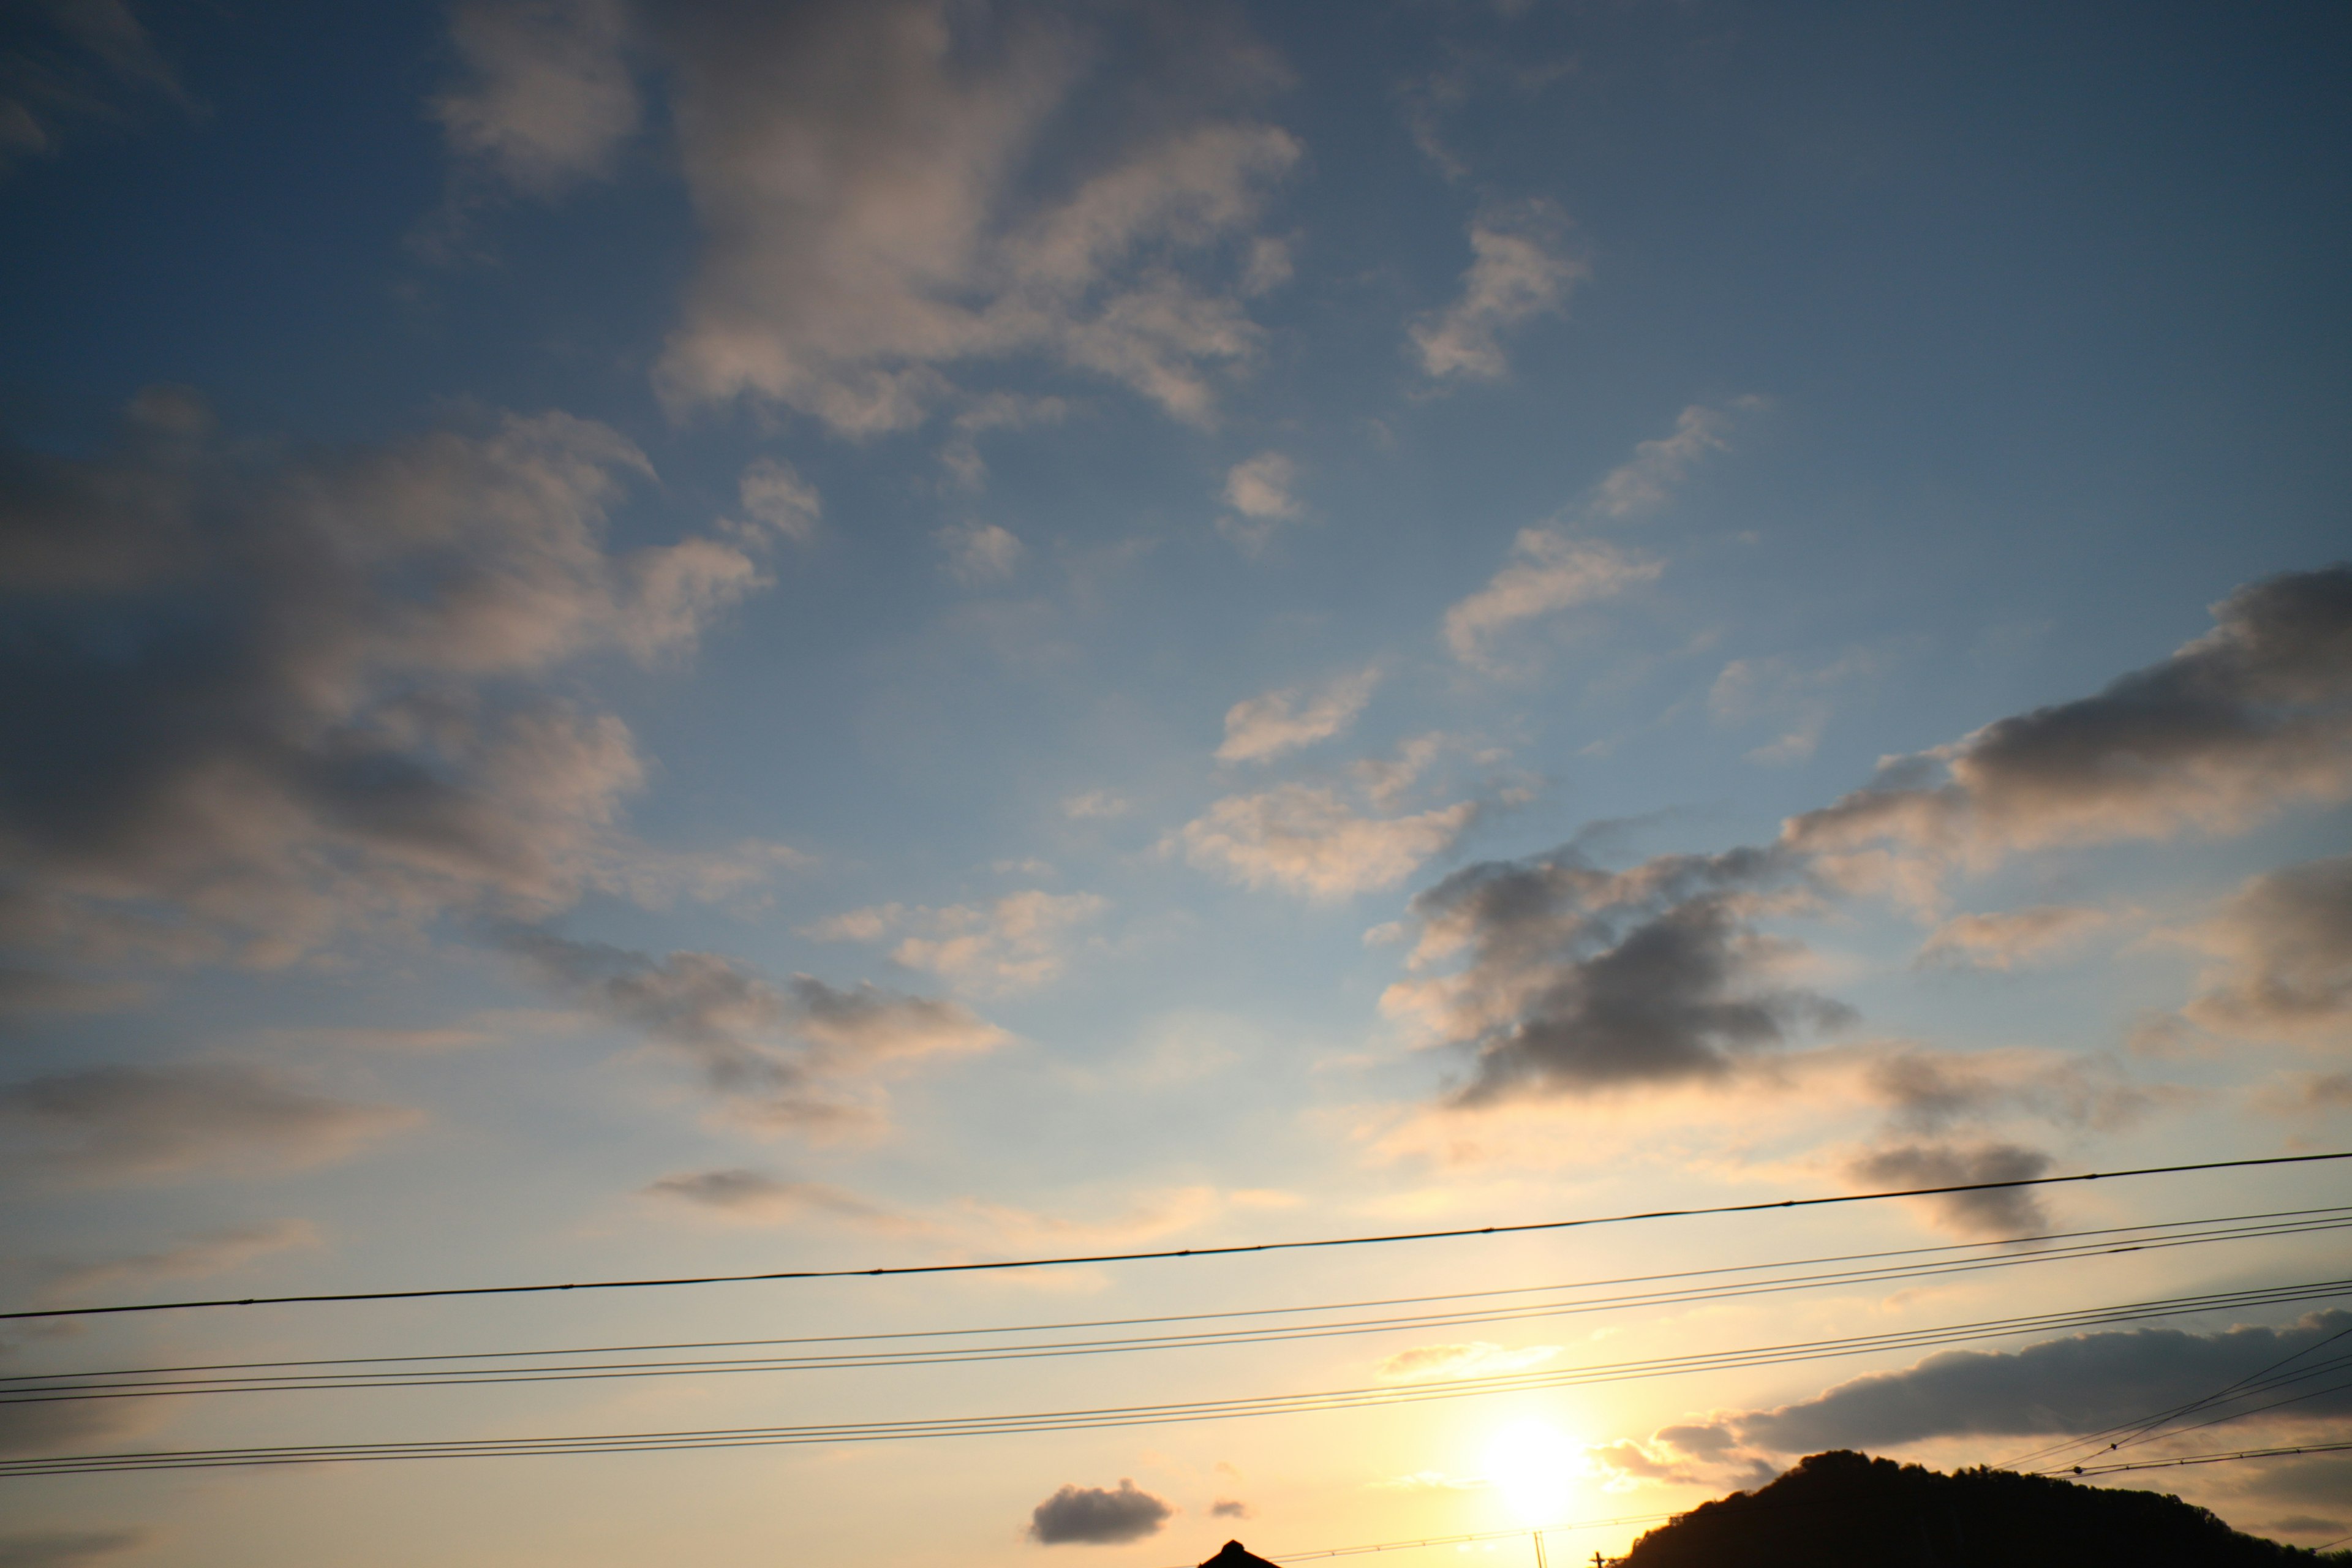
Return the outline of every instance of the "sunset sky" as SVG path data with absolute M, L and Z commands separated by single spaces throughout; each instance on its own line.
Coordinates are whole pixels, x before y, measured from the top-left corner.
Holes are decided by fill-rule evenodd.
M 2352 1150 L 2352 14 L 2338 5 L 1759 4 L 1757 0 L 457 0 L 454 5 L 28 0 L 0 24 L 0 1310 L 953 1263 L 1449 1229 Z M 2351 1160 L 1327 1251 L 623 1291 L 248 1307 L 0 1323 L 0 1563 L 35 1568 L 1188 1564 L 1235 1535 L 1267 1555 L 1450 1535 L 1494 1537 L 1367 1562 L 1522 1563 L 1539 1524 L 1555 1563 L 1622 1549 L 1654 1520 L 1835 1447 L 1936 1464 L 2077 1462 L 2126 1426 L 2300 1355 L 2290 1403 L 2128 1447 L 2140 1459 L 2352 1440 Z M 2309 1546 L 2352 1534 L 2352 1452 L 2116 1474 Z M 804 1442 L 57 1475 L 46 1458 L 791 1429 Z M 298 1361 L 335 1386 L 121 1388 L 121 1373 Z M 1181 1421 L 1034 1416 L 1234 1401 Z M 844 1422 L 981 1428 L 873 1442 Z

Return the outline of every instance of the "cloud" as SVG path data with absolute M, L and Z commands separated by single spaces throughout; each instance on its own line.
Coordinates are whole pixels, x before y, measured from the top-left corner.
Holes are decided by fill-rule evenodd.
M 464 83 L 435 98 L 429 107 L 455 154 L 527 195 L 546 198 L 609 172 L 615 152 L 639 127 L 642 105 L 627 56 L 633 26 L 626 0 L 463 0 L 450 11 L 450 39 L 464 70 Z
M 1195 868 L 1213 870 L 1252 889 L 1271 889 L 1328 902 L 1392 886 L 1433 856 L 1450 847 L 1478 816 L 1478 803 L 1466 801 L 1412 815 L 1383 816 L 1361 815 L 1337 788 L 1290 783 L 1267 791 L 1223 797 L 1171 837 Z
M 69 121 L 120 117 L 122 92 L 163 98 L 194 117 L 202 111 L 138 17 L 122 0 L 48 0 L 15 9 L 7 50 L 0 56 L 0 174 L 21 158 L 58 153 Z
M 2112 917 L 2104 910 L 2084 907 L 2042 905 L 2012 911 L 1958 915 L 1943 922 L 1919 949 L 1918 963 L 2004 971 L 2061 953 L 2108 923 Z
M 2204 978 L 2205 988 L 2184 1010 L 2193 1021 L 2223 1035 L 2326 1042 L 2343 1039 L 2352 1024 L 2352 856 L 2341 856 L 2272 871 L 2249 879 L 2218 912 L 2187 935 L 2216 961 Z
M 1333 681 L 1311 693 L 1297 688 L 1282 689 L 1235 703 L 1224 716 L 1224 739 L 1214 755 L 1220 762 L 1260 762 L 1343 733 L 1363 710 L 1379 680 L 1378 668 L 1370 668 Z
M 761 458 L 747 466 L 739 481 L 739 496 L 745 511 L 793 542 L 806 544 L 816 537 L 822 514 L 822 498 L 814 487 L 803 479 L 789 463 L 772 458 Z
M 2047 1154 L 2011 1144 L 1986 1143 L 1969 1146 L 1914 1143 L 1878 1150 L 1855 1160 L 1848 1168 L 1854 1179 L 1876 1188 L 1902 1189 L 2028 1180 L 2045 1174 L 2052 1163 Z M 2022 1236 L 2050 1230 L 2053 1223 L 2033 1189 L 2010 1188 L 1978 1192 L 1950 1193 L 1917 1200 L 1948 1232 L 1970 1239 Z
M 1016 4 L 991 13 L 934 0 L 836 0 L 786 7 L 703 0 L 668 7 L 656 34 L 667 64 L 683 173 L 705 233 L 704 249 L 657 374 L 666 397 L 681 407 L 747 397 L 795 409 L 854 436 L 910 426 L 956 395 L 947 371 L 961 363 L 1032 355 L 1127 385 L 1181 420 L 1211 417 L 1214 372 L 1247 364 L 1260 335 L 1243 310 L 1235 275 L 1265 193 L 1300 158 L 1300 146 L 1282 130 L 1214 106 L 1254 96 L 1275 74 L 1251 47 L 1226 50 L 1189 83 L 1167 75 L 1203 51 L 1152 50 L 1136 90 L 1160 89 L 1168 109 L 1141 139 L 1108 139 L 1075 172 L 1037 157 L 1040 128 L 1071 102 L 1098 62 L 1118 57 L 1114 24 Z
M 1487 666 L 1487 645 L 1498 633 L 1518 623 L 1622 594 L 1631 587 L 1654 581 L 1664 572 L 1663 562 L 1630 553 L 1606 542 L 1573 538 L 1549 529 L 1528 528 L 1516 536 L 1512 559 L 1481 589 L 1452 605 L 1444 616 L 1444 635 L 1455 658 L 1472 666 Z
M 2022 1050 L 1952 1053 L 1913 1047 L 1875 1054 L 1868 1059 L 1864 1072 L 1867 1095 L 1888 1109 L 1891 1126 L 1904 1133 L 1941 1133 L 1961 1125 L 2020 1111 L 2055 1125 L 2107 1131 L 2128 1126 L 2160 1106 L 2180 1102 L 2185 1091 L 2167 1086 L 2145 1087 L 2127 1081 L 2111 1058 L 2089 1058 Z
M 1800 763 L 1813 754 L 1832 714 L 1832 693 L 1838 687 L 1876 673 L 1885 660 L 1874 650 L 1855 648 L 1826 662 L 1812 666 L 1786 656 L 1737 658 L 1727 663 L 1708 690 L 1709 715 L 1720 725 L 1738 725 L 1769 719 L 1784 727 L 1780 736 L 1747 752 L 1748 760 L 1769 766 Z
M 506 943 L 541 979 L 601 1015 L 643 1033 L 693 1062 L 741 1121 L 819 1133 L 874 1128 L 885 1120 L 885 1082 L 924 1059 L 992 1050 L 1011 1037 L 957 1004 L 892 993 L 865 983 L 845 990 L 802 973 L 779 987 L 738 962 L 707 952 L 674 952 L 660 959 L 604 944 L 574 942 L 542 931 L 522 931 Z
M 1062 804 L 1063 816 L 1073 821 L 1110 820 L 1128 815 L 1134 809 L 1134 803 L 1113 790 L 1093 790 L 1066 797 Z
M 816 1215 L 885 1235 L 929 1232 L 935 1227 L 878 1206 L 856 1194 L 826 1184 L 783 1180 L 759 1171 L 737 1168 L 667 1176 L 643 1189 L 647 1195 L 744 1223 L 775 1225 Z
M 978 436 L 995 429 L 1017 429 L 1060 423 L 1070 413 L 1070 404 L 1057 396 L 1033 396 L 998 388 L 972 399 L 951 419 L 951 435 L 940 452 L 940 459 L 959 486 L 970 491 L 984 487 L 988 468 L 978 449 Z
M 1251 1510 L 1244 1501 L 1220 1498 L 1213 1501 L 1210 1510 L 1210 1517 L 1242 1519 L 1251 1517 Z
M 1609 473 L 1595 488 L 1584 509 L 1590 518 L 1625 521 L 1662 510 L 1682 481 L 1708 456 L 1728 449 L 1727 431 L 1739 416 L 1765 406 L 1766 399 L 1747 394 L 1717 409 L 1695 404 L 1681 410 L 1671 435 L 1639 443 L 1632 458 Z
M 931 908 L 883 905 L 833 917 L 804 931 L 817 940 L 874 942 L 906 932 L 890 952 L 894 962 L 939 974 L 961 989 L 988 994 L 1033 990 L 1057 979 L 1067 962 L 1069 942 L 1076 929 L 1098 920 L 1110 908 L 1108 900 L 1089 893 L 1057 894 L 1027 889 L 985 904 Z
M 13 1156 L 25 1163 L 96 1181 L 156 1176 L 204 1169 L 262 1173 L 331 1163 L 418 1120 L 407 1108 L 339 1100 L 320 1095 L 274 1072 L 239 1064 L 212 1063 L 153 1068 L 107 1066 L 37 1079 L 0 1089 L 0 1117 L 23 1130 Z
M 1305 508 L 1293 492 L 1298 471 L 1294 459 L 1277 452 L 1268 450 L 1231 468 L 1223 489 L 1224 501 L 1240 516 L 1220 517 L 1217 528 L 1251 554 L 1262 550 L 1279 523 L 1304 516 Z
M 95 1531 L 51 1531 L 0 1534 L 0 1568 L 79 1568 L 145 1544 L 152 1536 L 144 1529 L 110 1529 Z
M 1065 1485 L 1034 1510 L 1028 1533 L 1041 1544 L 1078 1543 L 1111 1544 L 1139 1540 L 1158 1532 L 1176 1510 L 1165 1500 L 1136 1489 L 1131 1479 L 1122 1479 L 1116 1489 Z
M 2121 678 L 2097 695 L 2002 719 L 1950 745 L 1888 762 L 1878 783 L 1787 822 L 1783 839 L 1855 886 L 1920 886 L 1946 865 L 1981 868 L 2015 851 L 2073 844 L 2241 831 L 2297 801 L 2336 801 L 2352 793 L 2352 565 L 2268 578 L 2242 587 L 2213 607 L 2217 626 L 2163 661 Z
M 1414 1347 L 1385 1357 L 1379 1363 L 1378 1376 L 1390 1381 L 1413 1381 L 1507 1373 L 1524 1371 L 1550 1361 L 1559 1353 L 1559 1346 L 1530 1346 L 1513 1350 L 1485 1342 Z
M 1407 331 L 1412 350 L 1423 371 L 1433 379 L 1498 380 L 1508 373 L 1508 362 L 1500 342 L 1503 334 L 1540 316 L 1562 312 L 1570 289 L 1590 276 L 1589 266 L 1568 250 L 1566 217 L 1555 204 L 1539 199 L 1490 208 L 1472 223 L 1468 235 L 1475 259 L 1464 276 L 1462 295 L 1450 305 L 1415 320 Z
M 1381 1000 L 1384 1012 L 1417 1026 L 1426 1043 L 1472 1049 L 1475 1071 L 1455 1102 L 1476 1106 L 1520 1093 L 1584 1093 L 1618 1086 L 1718 1077 L 1747 1055 L 1779 1045 L 1797 1026 L 1833 1027 L 1850 1016 L 1839 1004 L 1775 980 L 1800 949 L 1759 931 L 1755 922 L 1800 880 L 1790 860 L 1773 849 L 1739 848 L 1714 856 L 1663 855 L 1622 873 L 1597 869 L 1568 849 L 1522 861 L 1481 863 L 1454 873 L 1412 901 L 1422 935 L 1408 963 L 1418 971 L 1466 956 L 1454 972 L 1392 984 Z
M 2209 1334 L 2163 1328 L 2098 1331 L 2053 1340 L 2015 1352 L 1947 1351 L 1906 1369 L 1856 1377 L 1810 1399 L 1772 1409 L 1727 1414 L 1679 1430 L 1702 1434 L 1711 1442 L 1728 1433 L 1744 1445 L 1779 1454 L 1844 1447 L 1876 1449 L 1942 1436 L 2086 1434 L 2142 1421 L 2152 1413 L 2199 1400 L 2352 1327 L 2352 1313 L 2328 1310 L 2283 1327 L 2239 1326 Z M 2289 1422 L 2332 1420 L 2352 1411 L 2352 1390 L 2337 1389 L 2270 1419 Z
M 685 655 L 714 616 L 765 581 L 743 550 L 703 536 L 616 554 L 602 538 L 629 479 L 650 473 L 640 451 L 611 428 L 560 414 L 501 417 L 480 434 L 445 431 L 350 454 L 290 456 L 213 443 L 202 408 L 184 394 L 152 389 L 112 448 L 85 459 L 0 452 L 0 599 L 17 631 L 0 653 L 1 936 L 104 963 L 135 954 L 282 963 L 355 926 L 416 922 L 452 908 L 541 915 L 623 874 L 635 848 L 616 827 L 621 801 L 642 784 L 645 766 L 623 721 L 543 689 L 558 670 L 594 654 L 656 662 Z
M 230 1271 L 274 1252 L 318 1247 L 320 1238 L 315 1226 L 299 1218 L 215 1231 L 161 1252 L 125 1258 L 69 1268 L 52 1277 L 44 1289 L 45 1298 L 59 1300 L 87 1300 L 121 1293 L 153 1281 L 208 1277 Z
M 1021 541 L 1011 531 L 997 524 L 967 523 L 942 528 L 933 536 L 946 555 L 946 570 L 965 586 L 981 586 L 1011 579 L 1025 549 Z

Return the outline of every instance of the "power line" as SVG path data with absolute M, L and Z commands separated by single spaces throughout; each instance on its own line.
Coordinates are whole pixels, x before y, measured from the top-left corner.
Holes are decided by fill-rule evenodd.
M 491 1438 L 327 1444 L 36 1457 L 0 1461 L 0 1477 L 466 1458 L 509 1458 L 860 1443 L 1129 1427 L 1417 1403 L 1835 1359 L 1884 1352 L 2352 1295 L 2352 1279 L 2128 1303 L 1894 1332 L 1491 1377 L 1152 1405 L 970 1416 L 820 1423 L 800 1426 L 564 1436 L 537 1438 Z
M 2175 1458 L 2072 1468 L 2064 1473 L 2085 1477 L 2143 1470 L 2300 1455 L 2352 1451 L 2352 1442 L 2252 1449 L 2223 1453 L 2186 1456 Z
M 2211 1240 L 2253 1238 L 2338 1229 L 2352 1222 L 2352 1205 L 2031 1234 L 1972 1242 L 1779 1260 L 1595 1279 L 1445 1293 L 1216 1311 L 922 1331 L 518 1350 L 208 1363 L 56 1373 L 17 1373 L 0 1382 L 44 1378 L 118 1376 L 312 1368 L 361 1364 L 504 1360 L 540 1356 L 607 1354 L 940 1339 L 1203 1322 L 1471 1300 L 1682 1280 L 1834 1264 L 1873 1263 L 1882 1259 L 1943 1258 L 2066 1241 L 2088 1245 L 2001 1257 L 2000 1263 L 2057 1261 L 2095 1254 L 2122 1254 Z M 1889 1265 L 1890 1278 L 1906 1266 Z M 1941 1263 L 1912 1266 L 1940 1269 Z
M 720 1284 L 965 1273 L 1380 1245 L 1569 1229 L 1667 1219 L 1751 1213 L 2188 1173 L 2352 1160 L 2352 1151 L 2326 1153 L 2210 1162 L 1846 1194 L 1416 1232 L 1120 1253 L 958 1263 L 491 1286 L 451 1287 L 141 1303 L 0 1312 L 0 1321 L 261 1305 L 287 1305 L 667 1288 Z
M 2064 1439 L 2000 1463 L 1996 1468 L 2010 1469 L 2084 1444 L 2095 1444 L 2100 1438 L 2116 1438 L 2104 1452 L 2112 1452 L 2163 1434 L 2158 1429 L 2171 1422 L 2235 1397 L 2284 1386 L 2336 1369 L 2346 1363 L 2341 1357 L 2280 1379 L 2271 1375 L 2307 1355 L 2352 1334 L 2348 1327 L 2277 1360 L 2208 1394 L 2137 1419 Z
M 1210 1332 L 1132 1335 L 1113 1339 L 969 1344 L 970 1331 L 560 1350 L 56 1373 L 24 1373 L 0 1378 L 0 1405 L 227 1394 L 583 1381 L 598 1379 L 902 1367 L 1265 1343 L 1538 1320 L 1591 1312 L 1715 1301 L 1804 1289 L 1897 1282 L 2231 1240 L 2337 1230 L 2352 1226 L 2352 1210 L 2296 1211 L 2293 1217 L 2240 1216 L 2256 1224 L 2199 1220 L 2042 1237 L 2044 1241 L 2089 1238 L 2039 1252 L 1983 1254 L 2018 1240 L 1904 1250 L 1892 1264 L 1612 1295 L 1484 1306 L 1475 1310 L 1235 1328 L 1232 1320 L 1261 1314 L 1226 1312 L 990 1331 L 999 1336 L 1079 1328 L 1217 1322 Z M 1811 1266 L 1828 1258 L 1643 1278 L 1406 1300 L 1402 1304 L 1489 1300 L 1495 1296 L 1577 1290 Z M 771 1348 L 790 1346 L 804 1353 L 672 1361 L 562 1363 L 557 1358 L 682 1350 Z M 1390 1304 L 1374 1302 L 1261 1310 L 1278 1317 Z M 869 1348 L 936 1338 L 955 1342 L 900 1349 Z M 805 1353 L 824 1345 L 855 1347 L 825 1353 Z M 525 1356 L 541 1364 L 516 1365 Z

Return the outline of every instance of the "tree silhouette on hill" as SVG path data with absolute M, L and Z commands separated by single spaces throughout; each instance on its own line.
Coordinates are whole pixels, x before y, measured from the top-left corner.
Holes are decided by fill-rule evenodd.
M 2235 1531 L 2210 1512 L 2161 1493 L 2111 1489 L 1981 1468 L 1947 1474 L 1846 1450 L 1812 1455 L 1754 1494 L 1740 1492 L 1704 1504 L 1640 1539 L 1621 1562 L 1624 1568 L 2271 1568 L 2351 1561 L 2343 1553 L 2320 1554 Z

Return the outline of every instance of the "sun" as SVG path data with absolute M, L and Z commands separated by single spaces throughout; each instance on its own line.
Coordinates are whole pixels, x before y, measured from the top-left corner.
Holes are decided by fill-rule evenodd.
M 1485 1451 L 1482 1475 L 1499 1491 L 1517 1522 L 1533 1526 L 1561 1519 L 1575 1490 L 1580 1458 L 1580 1447 L 1549 1423 L 1533 1419 L 1517 1422 L 1496 1434 Z

